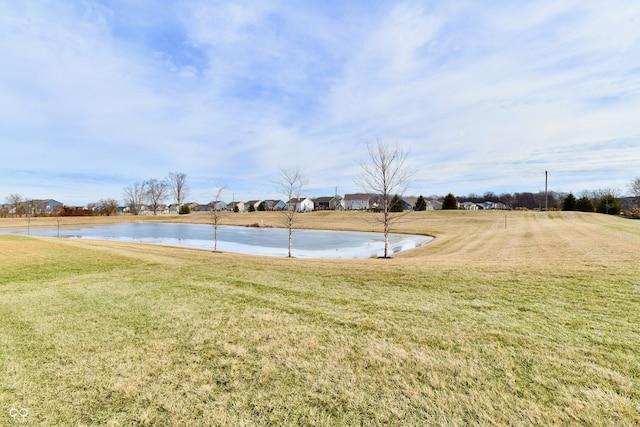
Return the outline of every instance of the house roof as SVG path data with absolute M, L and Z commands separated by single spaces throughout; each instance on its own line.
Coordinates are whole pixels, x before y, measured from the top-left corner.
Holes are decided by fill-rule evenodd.
M 334 199 L 335 196 L 323 196 L 321 197 L 313 198 L 312 201 L 319 203 L 325 202 L 326 203 L 327 203 Z
M 367 193 L 354 193 L 350 194 L 345 194 L 344 199 L 345 200 L 369 200 L 371 197 L 371 195 Z
M 405 197 L 401 199 L 412 206 L 415 206 L 417 202 L 418 198 L 416 197 Z

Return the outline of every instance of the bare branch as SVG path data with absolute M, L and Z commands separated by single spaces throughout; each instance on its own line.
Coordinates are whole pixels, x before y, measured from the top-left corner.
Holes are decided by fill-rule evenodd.
M 144 183 L 146 190 L 146 195 L 151 205 L 154 215 L 157 215 L 157 211 L 161 203 L 166 199 L 166 195 L 168 187 L 168 183 L 165 180 L 159 181 L 155 179 L 150 179 Z
M 24 200 L 23 198 L 20 194 L 14 193 L 6 197 L 5 201 L 12 207 L 11 211 L 13 212 L 13 216 L 15 217 L 23 215 L 22 214 L 21 209 L 21 205 Z
M 630 188 L 632 196 L 634 197 L 635 201 L 637 207 L 640 206 L 640 177 L 635 177 L 630 184 Z
M 295 224 L 297 210 L 297 203 L 300 203 L 302 193 L 305 187 L 309 182 L 308 178 L 301 172 L 299 168 L 293 169 L 286 169 L 282 168 L 278 179 L 276 183 L 279 189 L 279 192 L 285 196 L 287 200 L 285 209 L 283 210 L 284 220 L 286 226 L 288 230 L 288 257 L 292 257 L 292 247 L 293 231 Z
M 217 187 L 214 200 L 212 202 L 212 208 L 211 213 L 212 217 L 212 221 L 214 228 L 214 252 L 218 251 L 217 250 L 218 232 L 218 227 L 220 220 L 221 215 L 221 211 L 219 208 L 220 199 L 222 192 L 228 187 L 224 186 L 219 186 L 221 187 Z
M 146 196 L 145 184 L 136 183 L 132 185 L 125 188 L 123 192 L 124 201 L 134 215 L 138 215 L 140 213 L 142 205 Z
M 388 145 L 379 140 L 374 144 L 368 142 L 367 147 L 369 156 L 367 160 L 360 163 L 361 172 L 353 181 L 365 192 L 381 198 L 381 215 L 378 220 L 383 226 L 385 239 L 384 258 L 388 257 L 389 252 L 388 235 L 393 222 L 400 216 L 392 214 L 391 198 L 395 195 L 401 196 L 407 191 L 411 178 L 415 173 L 415 169 L 406 164 L 408 155 L 397 144 Z
M 185 201 L 189 193 L 189 189 L 187 185 L 187 176 L 185 173 L 173 172 L 169 172 L 167 180 L 168 184 L 171 189 L 172 194 L 177 206 L 177 212 L 180 213 L 181 206 Z

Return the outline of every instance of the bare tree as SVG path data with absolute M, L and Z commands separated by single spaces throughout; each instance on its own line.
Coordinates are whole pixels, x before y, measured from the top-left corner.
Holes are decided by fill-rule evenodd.
M 375 144 L 371 143 L 367 144 L 369 159 L 360 163 L 361 173 L 353 180 L 363 191 L 380 197 L 380 214 L 374 218 L 383 225 L 384 241 L 384 258 L 389 257 L 389 241 L 388 236 L 393 224 L 403 214 L 395 214 L 391 212 L 391 198 L 396 194 L 402 196 L 407 190 L 411 176 L 415 173 L 414 169 L 407 165 L 407 154 L 397 144 L 389 145 L 378 140 Z
M 499 196 L 499 200 L 503 203 L 504 203 L 507 208 L 507 209 L 511 209 L 513 205 L 514 200 L 515 200 L 514 196 L 510 193 L 504 193 Z
M 636 207 L 640 207 L 640 177 L 635 177 L 630 184 L 630 188 L 632 196 L 633 196 L 635 201 Z
M 221 218 L 220 199 L 222 193 L 226 188 L 226 186 L 220 186 L 222 187 L 217 187 L 215 197 L 212 203 L 211 216 L 212 214 L 212 222 L 214 229 L 214 252 L 218 251 L 217 250 L 218 230 L 218 226 Z
M 100 199 L 96 206 L 100 214 L 108 216 L 115 214 L 117 211 L 118 205 L 118 201 L 112 198 L 105 199 Z
M 31 199 L 26 199 L 23 205 L 26 205 L 26 210 L 27 230 L 27 234 L 30 235 L 30 227 L 31 217 L 34 213 L 34 201 Z
M 59 239 L 60 235 L 60 226 L 62 217 L 61 216 L 63 210 L 63 206 L 58 206 L 54 211 L 56 221 L 57 225 L 57 236 Z
M 157 211 L 161 203 L 166 199 L 167 195 L 168 184 L 165 180 L 150 179 L 144 183 L 147 199 L 151 206 L 154 215 L 157 215 Z
M 14 217 L 19 216 L 21 213 L 21 205 L 23 201 L 23 197 L 17 193 L 13 193 L 6 197 L 5 202 L 6 200 L 6 203 L 13 207 L 13 213 Z
M 612 196 L 616 199 L 620 197 L 621 191 L 617 189 L 611 188 L 603 188 L 599 189 L 593 190 L 590 193 L 593 204 L 596 206 L 603 200 L 607 199 L 608 196 Z
M 295 225 L 297 211 L 296 202 L 300 197 L 306 185 L 308 185 L 308 178 L 303 174 L 299 168 L 293 169 L 286 169 L 282 168 L 279 177 L 276 183 L 278 186 L 279 192 L 285 196 L 287 201 L 286 207 L 282 210 L 285 225 L 288 230 L 288 257 L 292 257 L 292 248 L 293 232 Z
M 187 176 L 185 173 L 175 172 L 170 172 L 167 179 L 168 184 L 171 189 L 171 192 L 176 203 L 177 208 L 177 212 L 180 213 L 180 210 L 188 195 L 189 191 L 187 184 Z
M 129 208 L 134 215 L 138 215 L 141 211 L 142 206 L 145 200 L 147 194 L 146 193 L 145 183 L 136 183 L 132 185 L 125 188 L 123 194 L 125 203 Z

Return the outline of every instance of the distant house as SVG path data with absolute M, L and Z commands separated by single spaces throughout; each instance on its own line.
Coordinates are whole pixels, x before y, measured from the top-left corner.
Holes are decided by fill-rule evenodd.
M 505 210 L 507 209 L 506 204 L 505 204 L 501 202 L 496 202 L 486 201 L 482 203 L 482 205 L 484 209 L 497 210 Z
M 265 208 L 266 211 L 278 211 L 282 210 L 286 207 L 286 203 L 284 201 L 280 200 L 264 200 L 262 203 Z
M 330 204 L 330 209 L 333 210 L 338 210 L 340 211 L 345 210 L 345 206 L 344 199 L 340 196 L 336 195 L 331 199 Z
M 211 210 L 211 205 L 209 204 L 203 204 L 193 203 L 195 204 L 190 204 L 191 213 L 192 212 L 210 212 Z
M 236 212 L 245 212 L 245 203 L 240 201 L 236 202 L 233 202 L 228 204 L 227 206 L 229 210 Z
M 197 212 L 201 211 L 198 209 L 202 209 L 204 205 L 194 202 L 190 202 L 192 203 L 184 203 L 183 206 L 187 206 L 189 208 L 190 212 Z
M 491 210 L 506 210 L 507 208 L 506 204 L 499 202 L 486 201 L 482 203 L 478 203 L 478 209 Z
M 437 200 L 428 200 L 426 203 L 426 210 L 430 211 L 435 210 L 442 210 L 443 204 L 443 203 Z
M 48 215 L 53 213 L 62 208 L 63 204 L 53 199 L 35 199 L 19 203 L 24 212 L 33 215 Z M 13 210 L 15 211 L 15 207 Z
M 413 211 L 417 202 L 418 198 L 416 197 L 403 197 L 402 200 L 403 205 L 403 209 L 406 211 Z
M 257 211 L 259 210 L 259 206 L 261 205 L 263 201 L 261 200 L 252 200 L 245 202 L 245 211 L 249 211 L 250 210 L 250 206 L 253 206 L 254 210 Z
M 403 207 L 403 211 L 413 211 L 417 200 L 417 198 L 413 197 L 411 198 L 402 198 L 401 200 Z
M 332 198 L 333 197 L 316 197 L 318 198 L 313 198 L 312 200 L 314 204 L 314 209 L 319 211 L 320 210 L 329 210 L 330 208 L 330 202 Z
M 219 211 L 223 211 L 228 209 L 228 206 L 226 202 L 222 201 L 213 201 L 209 203 L 209 211 L 213 211 L 214 210 Z
M 314 208 L 316 211 L 327 210 L 344 210 L 344 203 L 342 197 L 335 195 L 337 196 L 330 196 L 320 197 L 312 199 L 314 204 Z
M 307 198 L 293 198 L 286 204 L 287 208 L 291 206 L 295 206 L 295 210 L 299 212 L 310 212 L 314 210 L 314 203 L 311 199 Z
M 368 210 L 370 207 L 371 195 L 366 193 L 355 193 L 351 194 L 346 194 L 343 200 L 344 202 L 345 209 L 350 210 Z
M 482 208 L 477 203 L 471 202 L 463 202 L 459 203 L 459 209 L 472 210 L 479 210 Z

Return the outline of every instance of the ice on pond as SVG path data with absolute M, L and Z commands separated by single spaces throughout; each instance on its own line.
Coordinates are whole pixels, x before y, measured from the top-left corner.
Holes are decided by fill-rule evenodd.
M 212 225 L 172 223 L 127 223 L 123 224 L 99 226 L 77 229 L 60 229 L 60 237 L 120 241 L 177 246 L 213 250 L 214 229 Z M 293 244 L 292 255 L 301 258 L 366 258 L 384 256 L 384 237 L 382 233 L 320 230 L 306 230 L 296 229 L 293 233 Z M 268 256 L 288 256 L 288 230 L 279 228 L 263 228 L 232 226 L 218 226 L 218 238 L 217 247 L 219 251 Z M 431 241 L 433 237 L 421 235 L 389 234 L 389 253 L 396 254 L 407 251 L 423 245 Z M 29 234 L 44 236 L 58 236 L 58 229 L 32 229 Z

